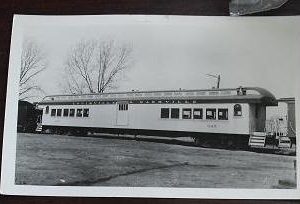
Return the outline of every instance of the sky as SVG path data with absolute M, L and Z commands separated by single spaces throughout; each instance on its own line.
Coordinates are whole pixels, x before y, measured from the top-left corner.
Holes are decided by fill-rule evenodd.
M 166 16 L 152 21 L 151 16 L 144 22 L 129 22 L 121 18 L 114 18 L 113 23 L 107 21 L 88 23 L 79 19 L 71 23 L 60 21 L 49 23 L 45 20 L 37 24 L 33 23 L 24 26 L 24 37 L 34 40 L 45 50 L 48 61 L 48 68 L 38 76 L 37 82 L 45 91 L 47 95 L 62 94 L 61 83 L 63 83 L 64 64 L 71 47 L 81 40 L 95 39 L 100 41 L 113 40 L 118 44 L 131 44 L 133 49 L 132 57 L 133 63 L 130 68 L 118 82 L 119 88 L 115 91 L 182 89 L 203 89 L 210 88 L 216 85 L 216 79 L 206 76 L 206 74 L 221 74 L 221 88 L 235 88 L 239 86 L 257 86 L 268 89 L 278 98 L 295 96 L 296 90 L 297 69 L 300 65 L 300 33 L 299 18 L 291 17 L 267 17 L 263 18 L 255 17 L 178 17 Z M 97 19 L 102 18 L 98 15 Z

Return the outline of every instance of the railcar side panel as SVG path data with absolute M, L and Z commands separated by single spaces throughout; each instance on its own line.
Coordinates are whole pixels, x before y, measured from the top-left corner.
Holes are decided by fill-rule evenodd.
M 47 115 L 44 106 L 43 117 L 43 126 L 57 126 L 101 128 L 135 129 L 151 130 L 174 131 L 199 132 L 230 134 L 250 134 L 250 129 L 249 125 L 250 121 L 250 107 L 248 103 L 239 104 L 241 107 L 241 114 L 236 116 L 234 108 L 235 104 L 228 103 L 212 104 L 131 104 L 121 103 L 119 104 L 91 105 L 49 105 L 49 109 Z M 88 117 L 77 117 L 76 114 L 78 109 L 88 109 Z M 63 116 L 64 109 L 75 109 L 75 115 L 71 117 L 69 116 Z M 51 116 L 52 109 L 61 109 L 60 116 Z M 214 115 L 215 119 L 209 119 L 206 117 L 209 111 L 215 111 Z M 226 118 L 219 119 L 219 111 L 222 110 L 227 113 Z M 169 110 L 168 117 L 162 118 L 162 109 Z M 202 118 L 196 118 L 194 113 L 196 111 L 202 110 Z M 178 110 L 172 119 L 172 109 L 179 109 L 179 113 L 177 116 Z
M 116 108 L 115 110 L 116 105 L 50 105 L 49 108 L 50 109 L 48 114 L 45 114 L 45 109 L 43 112 L 42 125 L 53 126 L 59 126 L 80 127 L 103 127 L 107 128 L 112 127 L 115 125 L 116 121 Z M 76 116 L 78 108 L 79 109 L 89 109 L 89 112 L 88 117 L 78 117 Z M 69 116 L 63 116 L 63 111 L 64 109 L 75 109 L 75 112 L 74 116 L 70 117 L 70 113 L 68 114 Z M 61 116 L 51 116 L 51 110 L 53 110 L 54 109 L 61 109 L 62 111 L 62 112 Z

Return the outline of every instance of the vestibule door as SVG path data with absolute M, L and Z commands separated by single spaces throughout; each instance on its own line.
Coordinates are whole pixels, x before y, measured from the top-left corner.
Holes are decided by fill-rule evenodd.
M 128 115 L 128 105 L 130 104 L 126 103 L 118 103 L 116 109 L 117 107 L 116 113 L 117 111 L 116 116 L 116 125 L 121 126 L 127 126 L 129 121 L 127 120 L 129 120 Z

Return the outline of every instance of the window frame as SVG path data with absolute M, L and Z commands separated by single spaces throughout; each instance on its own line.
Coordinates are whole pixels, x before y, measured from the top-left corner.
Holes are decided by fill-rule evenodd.
M 69 111 L 69 117 L 75 117 L 76 113 L 75 115 L 76 112 L 75 110 L 77 109 L 74 108 L 70 108 Z M 72 114 L 71 115 L 71 113 L 72 113 Z
M 118 106 L 118 110 L 121 111 L 128 111 L 128 103 L 119 103 Z
M 84 118 L 89 117 L 89 108 L 84 108 L 83 111 L 82 115 L 84 116 L 82 117 L 86 117 Z M 86 111 L 87 109 L 87 116 L 86 114 L 85 110 Z
M 170 108 L 161 108 L 160 114 L 160 118 L 163 119 L 169 119 L 170 117 Z M 166 111 L 166 109 L 168 113 L 168 117 L 164 116 L 163 113 L 164 115 L 163 111 Z
M 60 108 L 56 110 L 56 115 L 57 117 L 61 117 L 62 115 L 62 109 Z
M 67 108 L 63 109 L 63 117 L 68 117 L 69 115 L 69 109 L 65 109 Z M 65 114 L 66 113 L 68 114 Z
M 188 119 L 192 119 L 192 108 L 183 108 L 182 111 L 182 119 Z M 190 112 L 190 116 L 187 118 L 185 118 L 184 112 L 186 111 L 189 111 Z
M 206 116 L 206 120 L 216 120 L 216 115 L 217 109 L 215 108 L 206 108 L 206 112 L 205 110 Z M 212 111 L 213 115 L 213 117 L 211 118 L 208 117 L 208 111 Z
M 55 117 L 56 115 L 56 109 L 54 108 L 55 109 L 51 109 L 51 115 L 50 113 L 51 117 Z
M 171 108 L 170 118 L 173 119 L 179 119 L 180 117 L 180 109 L 178 108 Z M 178 111 L 177 112 L 175 116 L 176 116 L 175 118 L 174 115 L 173 116 L 174 111 Z
M 193 119 L 199 120 L 203 119 L 203 108 L 193 108 Z M 200 113 L 200 118 L 195 118 L 195 111 L 199 111 Z
M 218 120 L 220 120 L 225 121 L 223 120 L 228 120 L 228 108 L 218 108 Z M 220 112 L 225 113 L 225 117 L 224 118 L 220 118 L 219 112 L 220 114 Z
M 46 106 L 45 110 L 45 114 L 49 114 L 49 108 L 50 110 L 49 106 Z
M 76 117 L 77 117 L 81 118 L 83 115 L 83 109 L 81 108 L 77 108 L 76 111 Z M 80 112 L 79 113 L 79 111 L 80 111 Z M 80 114 L 81 114 L 81 115 L 80 116 Z
M 243 113 L 241 104 L 235 104 L 233 108 L 234 116 L 239 117 L 243 115 Z

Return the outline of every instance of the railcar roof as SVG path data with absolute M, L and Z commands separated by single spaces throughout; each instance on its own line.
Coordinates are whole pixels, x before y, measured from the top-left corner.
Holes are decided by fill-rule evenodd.
M 99 93 L 75 95 L 50 95 L 45 97 L 39 104 L 59 104 L 64 103 L 88 101 L 88 102 L 99 101 L 127 101 L 150 100 L 197 100 L 197 103 L 260 103 L 268 106 L 272 106 L 277 105 L 277 101 L 274 95 L 265 89 L 257 87 L 237 87 L 239 88 L 216 89 L 209 89 L 187 90 L 171 90 L 149 91 L 141 91 L 121 92 Z

